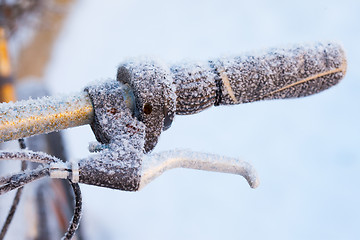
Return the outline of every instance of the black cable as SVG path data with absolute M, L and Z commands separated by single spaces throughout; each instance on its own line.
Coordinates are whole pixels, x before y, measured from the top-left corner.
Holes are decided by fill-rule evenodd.
M 76 231 L 79 226 L 81 217 L 82 209 L 82 198 L 81 191 L 80 187 L 78 183 L 73 183 L 69 180 L 70 183 L 74 192 L 75 198 L 75 202 L 74 213 L 70 223 L 69 227 L 62 240 L 71 240 L 74 235 Z
M 8 214 L 5 222 L 4 223 L 0 233 L 0 240 L 3 240 L 7 232 L 8 228 L 9 227 L 14 215 L 18 205 L 23 189 L 23 187 L 21 187 L 21 188 L 17 190 L 16 194 L 13 200 L 13 202 Z
M 2 186 L 0 186 L 0 195 L 1 195 L 15 189 L 23 186 L 26 184 L 46 176 L 48 176 L 50 171 L 48 166 L 38 169 L 37 169 L 30 171 L 25 171 L 21 173 L 12 175 L 12 176 L 5 178 L 4 178 L 6 183 Z
M 47 164 L 45 163 L 59 162 L 62 160 L 50 155 L 43 152 L 36 152 L 25 150 L 22 151 L 13 152 L 11 151 L 0 151 L 0 160 L 20 160 L 33 162 L 42 163 Z
M 45 153 L 41 152 L 26 151 L 10 152 L 4 151 L 0 151 L 0 160 L 17 160 L 28 161 L 32 162 L 48 164 L 54 162 L 59 162 L 60 160 L 55 157 Z M 9 177 L 0 177 L 0 184 L 3 184 L 9 181 Z M 21 175 L 23 174 L 21 173 L 16 175 L 16 176 Z M 23 145 L 23 146 L 27 147 L 24 145 Z M 12 176 L 15 177 L 15 175 Z
M 11 223 L 21 197 L 23 189 L 23 187 L 22 187 L 18 189 L 14 198 L 8 214 L 6 219 L 1 230 L 0 235 L 0 240 L 3 240 Z M 27 163 L 24 161 L 23 161 L 21 166 L 21 170 L 24 171 L 27 167 Z
M 0 240 L 2 240 L 5 236 L 14 216 L 15 213 L 22 194 L 23 188 L 24 187 L 22 187 L 18 189 L 14 198 L 8 214 L 1 230 L 0 235 Z M 19 144 L 21 149 L 26 149 L 26 145 L 24 139 L 19 139 Z M 22 161 L 21 165 L 21 169 L 22 171 L 26 170 L 27 166 L 27 163 L 24 161 Z

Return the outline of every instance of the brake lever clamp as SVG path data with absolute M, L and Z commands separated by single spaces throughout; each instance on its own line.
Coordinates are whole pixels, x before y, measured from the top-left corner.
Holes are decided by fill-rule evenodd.
M 107 81 L 99 84 L 88 86 L 85 90 L 90 96 L 94 109 L 94 119 L 91 125 L 97 139 L 102 144 L 107 145 L 101 149 L 100 152 L 85 159 L 79 160 L 79 172 L 80 170 L 79 182 L 87 184 L 100 186 L 130 191 L 135 191 L 139 188 L 141 164 L 143 153 L 145 134 L 145 125 L 135 117 L 126 103 L 131 106 L 131 95 L 130 90 L 127 86 L 115 81 Z

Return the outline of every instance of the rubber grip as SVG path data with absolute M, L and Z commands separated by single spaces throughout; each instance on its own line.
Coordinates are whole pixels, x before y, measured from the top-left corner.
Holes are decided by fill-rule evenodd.
M 228 105 L 252 102 L 261 100 L 295 98 L 306 96 L 320 92 L 338 83 L 345 76 L 347 65 L 345 54 L 340 44 L 329 42 L 319 42 L 311 45 L 298 45 L 287 48 L 272 48 L 259 53 L 229 58 L 224 58 L 210 61 L 206 64 L 187 64 L 172 66 L 170 70 L 176 86 L 177 103 L 176 108 L 176 114 L 183 115 L 191 114 L 199 112 L 213 105 Z

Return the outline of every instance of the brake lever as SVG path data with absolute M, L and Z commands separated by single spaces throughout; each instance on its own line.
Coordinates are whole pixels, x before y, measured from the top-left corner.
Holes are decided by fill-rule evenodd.
M 32 100 L 10 104 L 0 104 L 0 135 L 2 141 L 20 138 L 86 124 L 90 124 L 99 143 L 91 145 L 91 149 L 98 152 L 73 164 L 54 161 L 50 164 L 49 173 L 52 178 L 68 178 L 75 182 L 130 191 L 139 190 L 164 171 L 176 167 L 182 167 L 239 174 L 245 177 L 252 187 L 256 187 L 259 181 L 253 168 L 248 164 L 232 158 L 223 158 L 218 156 L 180 151 L 157 154 L 150 153 L 155 146 L 162 131 L 170 127 L 175 114 L 183 115 L 196 113 L 212 106 L 246 103 L 261 100 L 291 98 L 307 96 L 324 90 L 338 83 L 345 75 L 347 63 L 344 52 L 340 45 L 333 43 L 319 43 L 312 45 L 300 45 L 286 49 L 271 49 L 264 53 L 217 60 L 202 64 L 175 65 L 169 68 L 153 61 L 129 62 L 120 66 L 118 70 L 117 81 L 111 80 L 91 85 L 86 88 L 84 93 L 62 97 L 53 97 L 40 100 Z
M 141 179 L 139 189 L 140 190 L 164 172 L 174 168 L 186 168 L 209 171 L 235 174 L 243 176 L 247 181 L 251 188 L 257 188 L 260 182 L 256 171 L 252 165 L 237 158 L 226 157 L 218 155 L 191 151 L 189 150 L 174 150 L 153 154 L 144 155 L 141 172 Z

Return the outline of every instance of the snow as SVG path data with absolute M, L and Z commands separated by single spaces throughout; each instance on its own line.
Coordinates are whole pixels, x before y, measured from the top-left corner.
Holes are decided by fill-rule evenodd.
M 343 44 L 348 60 L 348 70 L 344 79 L 340 84 L 322 93 L 302 99 L 260 102 L 235 106 L 211 108 L 196 115 L 176 117 L 170 129 L 162 134 L 154 153 L 178 148 L 224 155 L 248 161 L 256 168 L 261 179 L 261 185 L 255 190 L 249 189 L 246 183 L 234 175 L 179 169 L 167 171 L 138 193 L 131 193 L 82 185 L 84 204 L 83 223 L 89 239 L 244 239 L 360 239 L 358 228 L 360 221 L 359 192 L 360 152 L 360 115 L 358 109 L 360 83 L 358 70 L 360 51 L 359 43 L 360 39 L 359 19 L 360 3 L 353 1 L 234 1 L 227 0 L 197 1 L 186 0 L 178 2 L 158 0 L 150 1 L 109 1 L 105 4 L 99 1 L 81 1 L 76 5 L 60 38 L 47 73 L 47 80 L 54 93 L 66 93 L 70 91 L 79 91 L 89 82 L 97 79 L 116 78 L 117 66 L 127 58 L 146 55 L 159 58 L 171 65 L 181 61 L 204 61 L 230 55 L 234 56 L 248 51 L 297 43 L 333 40 Z M 95 140 L 88 126 L 65 131 L 71 158 L 80 159 L 88 156 L 88 142 Z

